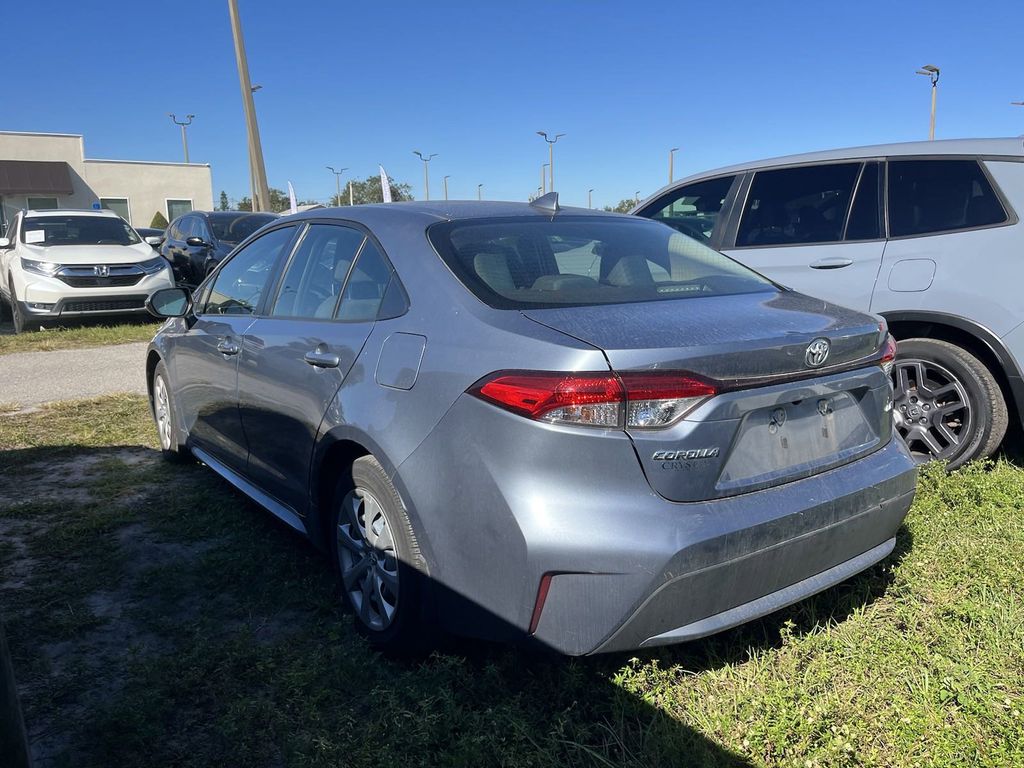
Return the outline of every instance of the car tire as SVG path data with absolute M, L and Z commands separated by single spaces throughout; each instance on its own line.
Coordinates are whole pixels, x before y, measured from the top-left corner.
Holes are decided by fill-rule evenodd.
M 12 319 L 13 333 L 18 334 L 34 330 L 31 326 L 26 326 L 24 314 L 19 305 L 14 286 L 13 277 L 9 277 L 9 285 L 10 307 Z
M 895 427 L 919 461 L 943 460 L 949 469 L 954 469 L 972 460 L 990 456 L 997 450 L 1005 434 L 1008 423 L 1007 407 L 1001 388 L 990 370 L 977 358 L 959 346 L 935 339 L 913 338 L 899 341 L 893 372 Z
M 422 651 L 430 641 L 421 618 L 421 593 L 424 568 L 416 537 L 399 495 L 379 462 L 372 456 L 362 456 L 353 463 L 350 475 L 339 480 L 334 493 L 330 518 L 329 549 L 341 592 L 354 613 L 357 628 L 373 645 L 386 652 L 404 654 Z
M 192 460 L 191 452 L 185 445 L 179 442 L 177 431 L 174 426 L 177 422 L 177 416 L 166 367 L 163 361 L 158 361 L 153 374 L 151 408 L 157 429 L 161 453 L 164 459 L 173 463 L 186 463 Z

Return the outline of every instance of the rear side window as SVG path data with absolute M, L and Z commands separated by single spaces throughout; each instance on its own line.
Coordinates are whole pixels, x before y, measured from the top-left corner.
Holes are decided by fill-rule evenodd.
M 682 187 L 659 200 L 652 207 L 641 213 L 641 215 L 660 221 L 676 229 L 681 233 L 702 241 L 710 241 L 718 224 L 720 211 L 736 176 L 728 176 L 719 178 L 701 181 Z
M 283 279 L 271 314 L 276 317 L 313 318 L 329 319 L 333 316 L 353 260 L 364 239 L 363 233 L 350 227 L 314 224 L 310 226 L 294 254 Z
M 558 216 L 552 218 L 530 217 L 466 220 L 433 225 L 427 232 L 431 242 L 456 276 L 476 296 L 494 308 L 517 309 L 654 301 L 777 290 L 772 283 L 700 242 L 658 222 L 636 217 Z
M 865 166 L 858 184 L 847 227 L 845 240 L 852 241 L 877 239 L 881 237 L 881 223 L 879 199 L 879 164 L 875 162 L 868 162 Z
M 371 240 L 367 239 L 345 286 L 337 314 L 337 319 L 350 322 L 375 320 L 392 277 L 391 267 Z
M 761 171 L 755 174 L 744 209 L 737 237 L 736 246 L 756 246 L 835 242 L 841 240 L 846 215 L 861 163 L 845 163 Z
M 888 163 L 888 199 L 889 233 L 891 237 L 898 237 L 995 225 L 1007 222 L 1007 214 L 990 183 L 975 160 L 896 160 Z

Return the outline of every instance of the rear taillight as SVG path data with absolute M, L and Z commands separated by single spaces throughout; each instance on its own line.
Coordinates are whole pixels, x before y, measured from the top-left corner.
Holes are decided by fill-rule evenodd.
M 686 373 L 672 372 L 644 373 L 562 373 L 517 371 L 492 374 L 470 389 L 471 394 L 513 412 L 532 419 L 553 423 L 612 428 L 661 428 L 676 422 L 702 400 L 717 393 L 714 383 Z
M 882 347 L 882 355 L 879 362 L 884 371 L 887 375 L 891 374 L 893 369 L 897 350 L 897 342 L 891 334 L 887 334 L 885 341 Z

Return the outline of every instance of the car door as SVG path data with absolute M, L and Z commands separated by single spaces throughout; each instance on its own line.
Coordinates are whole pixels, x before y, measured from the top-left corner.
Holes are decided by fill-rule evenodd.
M 199 298 L 196 316 L 187 332 L 176 339 L 173 355 L 173 372 L 177 406 L 190 442 L 233 469 L 243 472 L 249 455 L 239 414 L 237 392 L 237 367 L 242 351 L 244 334 L 255 320 L 280 259 L 295 234 L 296 226 L 286 226 L 271 231 L 248 244 L 223 265 Z
M 308 498 L 308 478 L 314 443 L 322 418 L 349 374 L 373 326 L 393 270 L 374 241 L 358 228 L 335 224 L 313 223 L 305 230 L 281 281 L 270 312 L 247 329 L 239 370 L 239 399 L 242 421 L 250 447 L 247 477 L 263 490 L 299 514 L 305 514 Z
M 880 164 L 874 160 L 866 162 L 858 160 L 755 171 L 749 182 L 738 220 L 723 245 L 723 252 L 778 282 L 803 293 L 864 311 L 868 311 L 884 248 L 881 220 Z

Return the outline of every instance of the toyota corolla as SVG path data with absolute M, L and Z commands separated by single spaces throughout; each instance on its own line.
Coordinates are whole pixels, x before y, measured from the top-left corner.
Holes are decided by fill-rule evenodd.
M 171 460 L 196 458 L 328 552 L 359 625 L 374 643 L 393 648 L 419 643 L 431 626 L 476 637 L 530 641 L 574 656 L 675 643 L 708 635 L 797 602 L 886 558 L 915 493 L 916 466 L 891 428 L 893 340 L 880 320 L 785 289 L 655 220 L 559 207 L 556 195 L 532 203 L 407 203 L 318 210 L 281 219 L 243 242 L 194 293 L 171 287 L 150 298 L 151 311 L 168 319 L 148 349 L 147 375 L 162 451 Z

